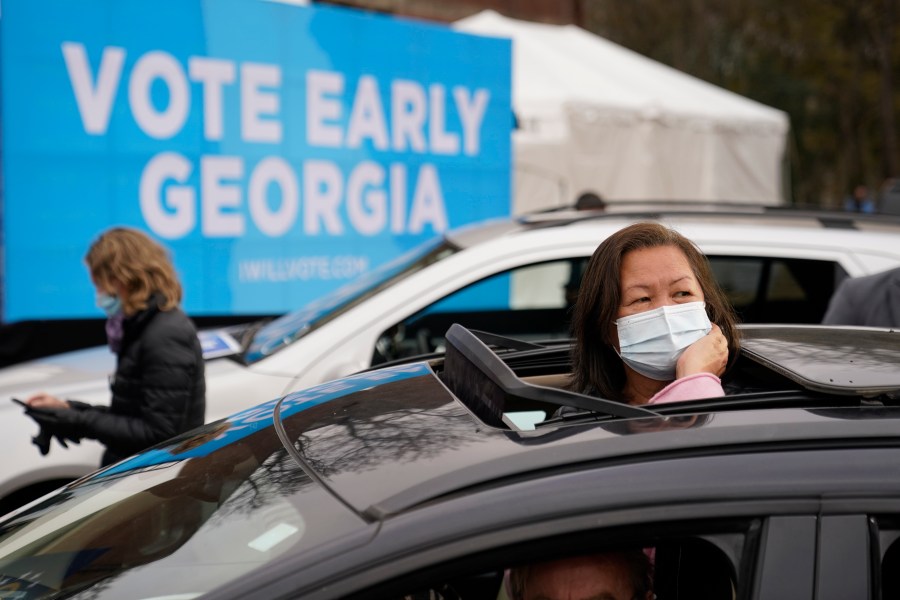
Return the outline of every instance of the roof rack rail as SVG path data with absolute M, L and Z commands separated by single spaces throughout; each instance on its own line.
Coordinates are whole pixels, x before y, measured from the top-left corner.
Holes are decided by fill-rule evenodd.
M 635 217 L 651 219 L 667 216 L 727 217 L 750 218 L 766 215 L 777 215 L 789 218 L 802 218 L 818 220 L 825 228 L 854 229 L 858 223 L 874 222 L 879 224 L 900 225 L 900 215 L 885 213 L 854 213 L 832 208 L 827 208 L 808 205 L 766 205 L 736 202 L 710 202 L 675 200 L 617 201 L 607 201 L 607 209 L 579 211 L 572 206 L 562 206 L 523 214 L 518 217 L 518 222 L 535 228 L 563 226 L 583 221 Z
M 482 341 L 475 334 L 459 324 L 453 324 L 446 333 L 447 349 L 441 378 L 450 390 L 471 410 L 488 425 L 496 427 L 507 427 L 503 415 L 510 400 L 522 400 L 576 408 L 606 415 L 614 418 L 659 417 L 658 413 L 648 409 L 568 391 L 531 384 L 522 380 Z

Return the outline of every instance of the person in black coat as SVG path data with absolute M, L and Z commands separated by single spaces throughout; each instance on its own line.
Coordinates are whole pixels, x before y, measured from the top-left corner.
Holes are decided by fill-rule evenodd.
M 194 324 L 179 307 L 183 291 L 165 249 L 142 232 L 127 228 L 113 228 L 102 234 L 91 246 L 85 259 L 97 292 L 97 304 L 108 316 L 106 328 L 110 348 L 117 356 L 117 367 L 111 382 L 111 406 L 94 406 L 73 400 L 63 400 L 42 392 L 27 399 L 28 412 L 41 426 L 41 432 L 34 440 L 45 455 L 54 436 L 63 444 L 83 438 L 96 439 L 107 447 L 100 466 L 109 465 L 178 434 L 202 425 L 205 419 L 205 377 L 201 347 Z
M 900 267 L 870 275 L 846 279 L 840 284 L 830 300 L 828 308 L 821 323 L 832 325 L 851 325 L 889 327 L 900 327 Z

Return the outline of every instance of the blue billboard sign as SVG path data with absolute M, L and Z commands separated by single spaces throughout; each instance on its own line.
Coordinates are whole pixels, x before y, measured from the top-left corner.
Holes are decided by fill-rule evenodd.
M 97 317 L 92 288 L 82 258 L 92 240 L 107 227 L 121 225 L 140 228 L 169 247 L 185 288 L 184 307 L 191 314 L 272 314 L 297 308 L 446 229 L 481 219 L 507 215 L 510 210 L 510 41 L 461 34 L 441 26 L 329 7 L 296 6 L 263 0 L 90 0 L 4 0 L 0 28 L 0 65 L 2 69 L 3 269 L 4 319 Z

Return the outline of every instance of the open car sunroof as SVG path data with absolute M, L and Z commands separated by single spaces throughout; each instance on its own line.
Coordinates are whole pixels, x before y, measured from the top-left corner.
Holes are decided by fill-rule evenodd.
M 900 398 L 900 331 L 884 329 L 787 325 L 743 325 L 742 330 L 742 352 L 744 356 L 778 373 L 808 390 L 832 394 L 871 397 L 885 395 Z
M 625 418 L 657 417 L 688 412 L 721 411 L 780 406 L 848 406 L 864 399 L 900 399 L 900 332 L 881 329 L 786 325 L 742 325 L 742 351 L 736 366 L 728 371 L 725 396 L 643 407 L 630 405 L 526 381 L 517 374 L 522 368 L 520 356 L 529 356 L 539 364 L 559 354 L 556 348 L 534 354 L 533 345 L 481 332 L 473 332 L 455 323 L 446 334 L 447 350 L 440 376 L 450 390 L 486 424 L 499 428 L 522 429 L 509 419 L 515 412 L 545 411 L 535 423 L 546 425 L 590 419 L 596 421 Z M 550 416 L 559 405 L 574 408 L 575 412 Z M 515 352 L 497 354 L 488 344 Z
M 519 410 L 530 402 L 550 405 L 571 407 L 611 417 L 625 418 L 659 416 L 654 412 L 648 409 L 559 389 L 531 384 L 519 378 L 502 359 L 471 331 L 458 324 L 453 324 L 446 334 L 447 347 L 442 378 L 450 390 L 480 418 L 490 426 L 505 427 L 511 425 L 503 419 L 511 404 L 516 404 Z M 497 342 L 500 337 L 491 335 L 491 342 Z

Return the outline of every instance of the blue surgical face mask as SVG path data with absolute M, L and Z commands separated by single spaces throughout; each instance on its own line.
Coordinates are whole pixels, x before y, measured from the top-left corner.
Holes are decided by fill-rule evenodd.
M 121 312 L 122 308 L 122 304 L 120 298 L 117 296 L 104 293 L 97 293 L 96 304 L 109 318 Z
M 706 335 L 711 331 L 711 324 L 705 310 L 705 302 L 692 302 L 665 306 L 619 319 L 615 323 L 617 328 L 620 347 L 619 354 L 624 363 L 640 374 L 655 380 L 664 381 L 674 380 L 677 361 L 686 348 Z

